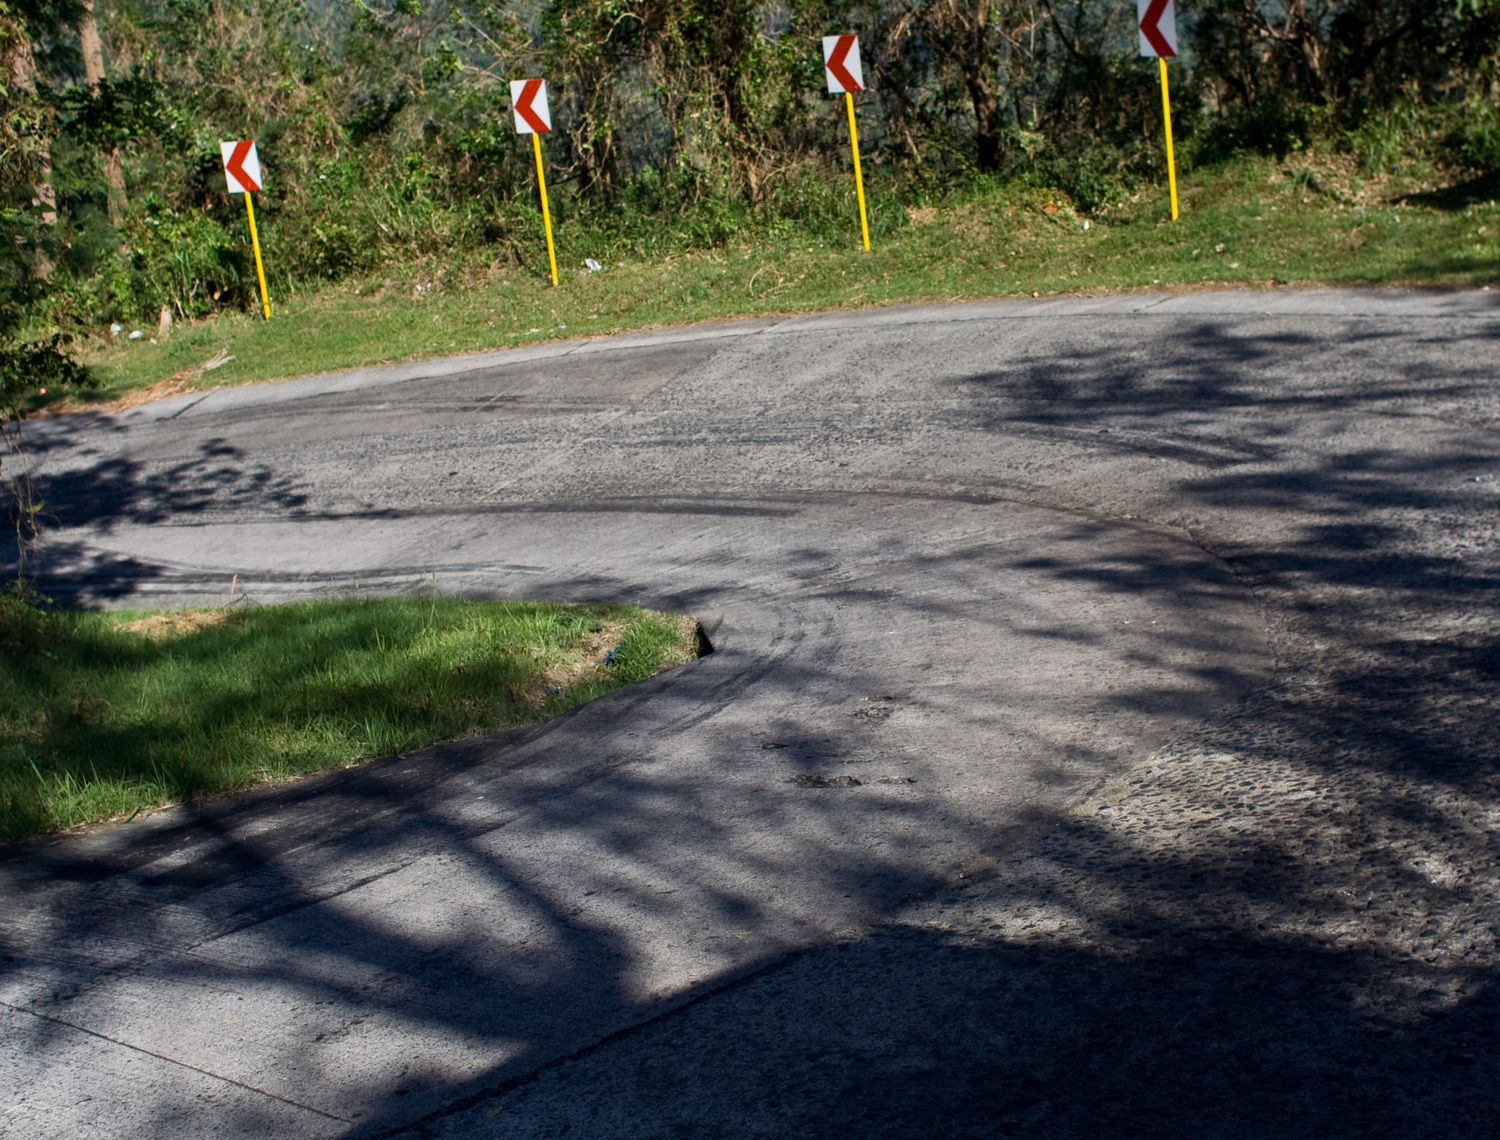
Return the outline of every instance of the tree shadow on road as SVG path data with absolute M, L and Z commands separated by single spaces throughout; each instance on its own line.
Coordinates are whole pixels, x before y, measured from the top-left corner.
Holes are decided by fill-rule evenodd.
M 140 960 L 141 975 L 199 986 L 274 984 L 307 1000 L 306 1035 L 266 1065 L 321 1066 L 319 1033 L 350 1031 L 316 1008 L 361 1009 L 424 1040 L 399 1080 L 370 1088 L 357 1135 L 640 1137 L 1489 1137 L 1499 1110 L 1496 800 L 1500 787 L 1500 655 L 1491 498 L 1472 477 L 1495 459 L 1490 375 L 1442 364 L 1440 343 L 1369 333 L 1355 347 L 1356 364 L 1331 367 L 1314 338 L 1203 323 L 1156 351 L 1083 349 L 955 380 L 968 429 L 1083 441 L 1108 461 L 1160 456 L 1183 465 L 1154 478 L 1194 515 L 1193 534 L 1256 590 L 1270 616 L 1279 671 L 1274 680 L 1069 810 L 986 831 L 983 806 L 967 805 L 981 861 L 935 877 L 918 846 L 949 804 L 914 822 L 911 845 L 872 856 L 860 846 L 863 817 L 831 786 L 790 808 L 745 799 L 733 831 L 717 832 L 709 782 L 601 781 L 613 757 L 579 754 L 550 767 L 528 751 L 556 727 L 513 738 L 499 766 L 478 743 L 425 759 L 397 758 L 288 792 L 274 848 L 233 830 L 229 808 L 198 807 L 148 842 L 12 867 L 12 898 L 60 891 L 52 928 L 7 933 L 5 977 L 49 968 L 86 1003 L 90 976 L 55 964 L 129 926 L 146 944 L 181 942 L 184 917 L 210 931 L 190 959 Z M 423 870 L 411 852 L 444 853 L 477 902 L 472 922 L 434 914 L 380 915 L 342 906 L 325 869 L 358 857 L 373 867 L 370 885 Z M 787 869 L 876 910 L 916 895 L 897 921 L 811 949 L 739 943 L 739 930 L 810 916 L 756 888 Z M 495 786 L 540 830 L 571 833 L 611 871 L 573 880 L 495 846 L 493 817 L 456 815 L 434 790 L 456 781 L 480 795 Z M 643 987 L 671 894 L 693 888 L 716 933 L 703 974 Z M 668 699 L 661 681 L 592 715 L 703 717 L 737 693 L 708 668 Z M 1176 588 L 1142 568 L 1031 558 L 1029 572 L 1127 594 Z M 827 723 L 790 712 L 776 740 L 822 741 Z M 815 662 L 777 677 L 789 705 L 819 683 Z M 792 811 L 803 838 L 786 851 L 754 846 L 749 837 L 789 833 Z M 1126 673 L 1117 707 L 1162 699 Z M 1357 416 L 1386 426 L 1344 441 L 1341 431 Z M 511 1051 L 497 1063 L 465 1041 Z M 580 1031 L 579 1008 L 606 1029 Z M 1077 638 L 1061 624 L 1034 637 Z M 865 691 L 883 692 L 874 664 Z
M 1488 1136 L 1496 1108 L 1496 994 L 1490 974 L 1457 1011 L 1403 1018 L 1370 1017 L 1359 1008 L 1361 994 L 1384 983 L 1380 964 L 1366 957 L 1234 936 L 1160 941 L 1125 952 L 1017 931 L 934 931 L 903 925 L 812 953 L 588 1056 L 580 1057 L 433 1125 L 425 1135 L 486 1137 L 641 1136 L 844 1138 L 1165 1136 L 1227 1138 Z

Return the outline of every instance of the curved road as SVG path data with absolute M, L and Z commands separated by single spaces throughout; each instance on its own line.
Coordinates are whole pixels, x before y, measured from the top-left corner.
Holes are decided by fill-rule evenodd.
M 231 578 L 260 601 L 349 589 L 635 601 L 698 613 L 716 653 L 538 729 L 433 749 L 239 800 L 24 845 L 0 860 L 0 1060 L 14 1135 L 542 1136 L 1481 1135 L 1494 1116 L 1497 751 L 1495 571 L 1497 302 L 1491 295 L 1282 291 L 991 303 L 761 321 L 528 349 L 172 398 L 111 418 L 35 424 L 28 441 L 53 520 L 41 558 L 47 592 L 105 605 L 223 600 Z

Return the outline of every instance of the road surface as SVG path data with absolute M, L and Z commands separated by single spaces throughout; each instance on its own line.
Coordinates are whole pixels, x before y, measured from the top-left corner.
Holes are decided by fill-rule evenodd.
M 170 398 L 120 415 L 33 425 L 30 454 L 52 521 L 39 561 L 48 593 L 96 605 L 219 603 L 236 587 L 256 601 L 355 591 L 632 601 L 699 614 L 715 653 L 541 728 L 431 749 L 268 792 L 19 846 L 0 860 L 4 1119 L 14 1136 L 713 1136 L 1482 1135 L 1494 1118 L 1497 853 L 1495 361 L 1500 303 L 1492 294 L 1275 291 L 1004 302 L 766 320 L 555 345 Z

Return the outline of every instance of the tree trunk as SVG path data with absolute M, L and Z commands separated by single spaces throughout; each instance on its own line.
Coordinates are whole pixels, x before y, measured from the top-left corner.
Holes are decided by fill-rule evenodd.
M 32 147 L 33 206 L 41 207 L 40 221 L 46 226 L 55 225 L 57 220 L 56 197 L 51 181 L 50 143 L 45 135 L 37 134 Z M 18 34 L 13 41 L 5 63 L 12 97 L 26 99 L 33 97 L 35 92 L 35 62 L 28 36 Z M 39 246 L 31 261 L 31 273 L 36 279 L 46 280 L 50 278 L 53 263 Z
M 33 204 L 43 207 L 41 219 L 45 225 L 54 225 L 57 219 L 56 196 L 50 181 L 51 172 L 50 147 L 47 139 L 38 137 L 34 151 L 36 161 Z M 9 80 L 13 92 L 31 95 L 35 93 L 35 63 L 29 39 L 18 36 L 9 59 Z
M 79 20 L 79 35 L 87 86 L 96 91 L 105 76 L 102 47 L 95 17 L 93 0 L 81 0 L 81 12 Z
M 607 66 L 593 63 L 579 68 L 578 79 L 582 112 L 578 126 L 571 132 L 574 152 L 577 157 L 579 195 L 595 197 L 613 207 L 617 200 L 618 155 L 613 123 L 613 113 L 616 103 L 613 74 Z
M 977 160 L 979 170 L 986 173 L 998 171 L 1001 164 L 1001 110 L 993 77 L 984 69 L 965 75 L 976 120 L 976 138 Z
M 999 171 L 1001 158 L 1001 110 L 998 95 L 998 46 L 993 43 L 989 23 L 989 5 L 987 0 L 981 0 L 974 7 L 966 28 L 966 42 L 962 57 L 962 69 L 976 119 L 976 144 L 978 168 L 984 173 Z
M 102 46 L 94 13 L 94 0 L 81 0 L 81 13 L 79 21 L 79 34 L 87 85 L 96 93 L 105 77 L 105 71 Z M 124 213 L 128 203 L 120 147 L 116 144 L 102 158 L 103 172 L 108 183 L 107 204 L 110 223 L 117 229 L 123 224 Z
M 913 12 L 913 23 L 921 28 L 930 50 L 961 76 L 975 116 L 977 167 L 984 172 L 994 172 L 1000 169 L 1002 156 L 1002 133 L 999 70 L 1000 45 L 992 18 L 992 0 L 930 0 Z

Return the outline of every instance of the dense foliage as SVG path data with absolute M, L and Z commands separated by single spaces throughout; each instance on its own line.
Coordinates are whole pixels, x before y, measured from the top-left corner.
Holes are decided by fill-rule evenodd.
M 819 35 L 845 29 L 860 32 L 868 94 L 860 102 L 877 229 L 900 224 L 900 209 L 968 179 L 997 177 L 1047 183 L 1092 210 L 1162 170 L 1156 69 L 1138 56 L 1131 0 L 541 0 L 537 3 L 470 0 L 0 0 L 0 52 L 5 58 L 0 270 L 0 369 L 34 384 L 40 367 L 63 368 L 47 343 L 25 339 L 27 326 L 62 331 L 250 304 L 254 286 L 241 202 L 224 194 L 218 140 L 256 137 L 269 182 L 259 201 L 274 291 L 453 257 L 534 259 L 538 224 L 527 143 L 513 134 L 506 81 L 539 73 L 549 78 L 555 132 L 547 141 L 556 216 L 616 248 L 711 245 L 751 232 L 843 230 L 847 181 L 827 176 L 848 160 L 842 104 L 823 93 Z M 1351 151 L 1371 166 L 1419 158 L 1478 171 L 1500 168 L 1500 0 L 1178 0 L 1181 58 L 1174 63 L 1174 97 L 1183 165 L 1249 149 L 1283 154 L 1319 138 Z
M 65 38 L 73 8 L 17 5 L 0 0 L 0 438 L 0 447 L 11 453 L 19 448 L 18 426 L 32 397 L 50 386 L 57 391 L 89 383 L 88 374 L 66 352 L 67 336 L 59 331 L 26 335 L 36 307 L 47 299 L 62 227 L 56 208 L 49 145 L 59 130 L 56 106 L 37 82 L 38 62 L 51 62 L 38 48 Z M 33 521 L 34 505 L 24 484 L 15 484 L 8 504 L 18 539 L 24 539 Z

